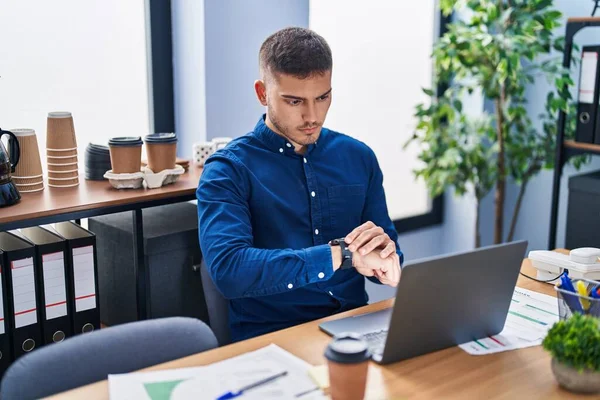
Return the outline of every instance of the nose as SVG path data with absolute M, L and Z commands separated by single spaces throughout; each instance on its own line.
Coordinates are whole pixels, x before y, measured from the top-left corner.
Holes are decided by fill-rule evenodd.
M 317 119 L 316 108 L 315 104 L 311 102 L 307 102 L 307 106 L 306 106 L 304 115 L 303 116 L 304 121 L 312 126 L 317 124 Z

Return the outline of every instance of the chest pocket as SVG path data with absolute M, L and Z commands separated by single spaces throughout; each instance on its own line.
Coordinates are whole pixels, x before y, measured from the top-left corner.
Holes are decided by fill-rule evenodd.
M 331 227 L 336 237 L 344 236 L 360 225 L 362 213 L 365 204 L 366 196 L 366 190 L 365 185 L 358 184 L 356 185 L 347 185 L 335 186 L 328 188 L 328 196 L 330 208 Z

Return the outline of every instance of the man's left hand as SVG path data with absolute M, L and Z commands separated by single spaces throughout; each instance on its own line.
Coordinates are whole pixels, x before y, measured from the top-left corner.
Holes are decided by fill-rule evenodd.
M 389 257 L 394 260 L 393 267 L 388 269 L 374 270 L 373 272 L 375 277 L 377 277 L 381 283 L 395 288 L 398 284 L 401 276 L 401 269 L 399 257 L 396 252 Z
M 366 255 L 376 249 L 381 249 L 380 257 L 385 258 L 395 253 L 396 251 L 396 245 L 385 232 L 382 228 L 376 225 L 373 222 L 369 221 L 356 228 L 349 234 L 345 237 L 345 241 L 348 246 L 349 250 L 353 252 L 357 251 L 362 255 Z

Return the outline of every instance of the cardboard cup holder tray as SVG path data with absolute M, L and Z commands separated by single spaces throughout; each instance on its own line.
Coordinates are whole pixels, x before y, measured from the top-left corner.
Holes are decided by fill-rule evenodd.
M 141 172 L 116 174 L 109 170 L 104 174 L 104 178 L 108 179 L 112 186 L 117 189 L 137 189 L 143 187 L 145 182 L 146 187 L 151 189 L 161 187 L 165 185 L 173 183 L 177 181 L 180 175 L 184 173 L 184 168 L 178 164 L 174 169 L 169 169 L 156 173 L 146 167 L 142 167 Z

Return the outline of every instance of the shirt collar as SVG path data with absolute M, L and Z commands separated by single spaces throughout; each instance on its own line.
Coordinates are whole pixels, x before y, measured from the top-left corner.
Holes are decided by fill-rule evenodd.
M 283 154 L 300 156 L 295 151 L 292 143 L 284 137 L 276 133 L 265 124 L 266 114 L 263 114 L 259 119 L 254 129 L 254 135 L 273 152 L 281 153 Z M 308 146 L 306 153 L 309 154 L 317 147 L 317 142 Z M 322 128 L 320 137 L 318 141 L 322 141 L 325 128 Z

